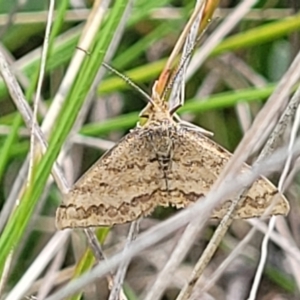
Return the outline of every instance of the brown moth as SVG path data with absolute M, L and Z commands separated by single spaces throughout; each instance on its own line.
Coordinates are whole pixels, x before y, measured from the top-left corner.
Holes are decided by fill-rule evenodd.
M 162 99 L 156 94 L 154 85 L 152 100 L 139 115 L 147 119 L 146 123 L 130 131 L 121 141 L 108 151 L 75 183 L 71 190 L 64 197 L 62 205 L 57 209 L 56 218 L 56 226 L 60 229 L 78 227 L 109 226 L 135 220 L 140 217 L 148 215 L 158 206 L 174 206 L 178 208 L 185 207 L 207 194 L 228 161 L 232 154 L 196 130 L 183 125 L 173 119 L 173 112 L 169 111 L 167 102 Z M 259 177 L 249 190 L 242 205 L 235 214 L 235 218 L 249 218 L 262 216 L 273 200 L 275 195 L 279 195 L 277 201 L 269 215 L 287 215 L 290 206 L 284 196 L 279 194 L 275 186 L 264 177 Z M 235 195 L 230 199 L 224 202 L 222 206 L 215 209 L 212 218 L 222 218 Z

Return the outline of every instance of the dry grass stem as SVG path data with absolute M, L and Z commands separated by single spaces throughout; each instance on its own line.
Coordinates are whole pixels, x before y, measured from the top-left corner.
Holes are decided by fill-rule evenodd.
M 267 142 L 265 147 L 263 148 L 261 156 L 262 158 L 273 152 L 278 146 L 280 142 L 280 139 L 283 135 L 291 119 L 295 114 L 300 102 L 300 88 L 298 88 L 296 92 L 294 94 L 289 104 L 286 108 L 284 112 L 281 116 L 275 128 Z
M 65 230 L 67 231 L 59 232 L 55 233 L 43 249 L 35 260 L 30 266 L 22 277 L 6 297 L 6 300 L 17 300 L 21 299 L 25 295 L 27 290 L 31 287 L 32 283 L 38 278 L 39 274 L 41 274 L 50 261 L 61 247 L 63 247 L 70 234 L 70 230 Z
M 131 261 L 127 261 L 125 259 L 121 265 L 120 265 L 114 278 L 114 280 L 110 295 L 109 296 L 109 300 L 121 300 L 125 299 L 126 300 L 127 298 L 122 290 L 122 286 L 124 281 L 127 269 L 130 262 Z M 132 241 L 136 239 L 137 236 L 139 231 L 139 227 L 140 219 L 131 223 L 128 235 L 126 244 L 125 244 L 123 252 L 127 251 L 128 246 L 130 245 Z
M 55 256 L 43 279 L 44 279 L 43 282 L 40 287 L 38 292 L 37 297 L 38 300 L 42 300 L 46 298 L 46 297 L 55 285 L 55 281 L 58 274 L 58 272 L 62 265 L 65 258 L 66 250 L 65 246 L 58 251 L 58 252 Z
M 263 240 L 261 247 L 261 256 L 259 264 L 257 269 L 252 287 L 249 296 L 249 300 L 255 300 L 262 275 L 266 261 L 268 253 L 268 243 L 270 238 L 270 234 L 273 230 L 275 226 L 276 222 L 276 218 L 274 215 L 269 222 L 268 231 Z M 295 120 L 294 120 L 290 136 L 289 146 L 287 152 L 288 150 L 288 155 L 285 163 L 283 171 L 282 171 L 278 186 L 279 191 L 283 192 L 283 186 L 291 166 L 291 162 L 293 157 L 292 152 L 295 142 L 298 130 L 300 123 L 300 107 L 298 106 L 296 113 Z M 298 93 L 296 98 L 300 99 Z M 297 90 L 299 94 L 300 89 Z M 297 276 L 294 277 L 297 278 Z
M 189 80 L 193 75 L 200 67 L 211 52 L 221 41 L 236 25 L 249 11 L 253 5 L 258 1 L 256 0 L 245 0 L 238 6 L 234 10 L 219 26 L 202 45 L 200 50 L 196 52 L 191 61 L 188 69 L 186 75 L 186 80 Z
M 230 265 L 237 257 L 242 251 L 245 247 L 250 241 L 256 232 L 256 228 L 252 228 L 243 239 L 233 250 L 229 255 L 221 264 L 210 277 L 209 279 L 201 289 L 204 293 L 210 290 L 216 283 L 222 275 L 229 267 Z
M 198 0 L 196 4 L 194 11 L 182 33 L 170 57 L 165 68 L 169 67 L 168 66 L 168 62 L 170 63 L 169 69 L 176 57 L 172 57 L 172 54 L 178 56 L 175 49 L 177 45 L 184 42 L 182 53 L 179 64 L 178 69 L 175 75 L 171 81 L 172 88 L 169 99 L 169 105 L 171 110 L 178 106 L 183 106 L 185 99 L 185 81 L 184 77 L 191 57 L 191 54 L 195 47 L 195 44 L 200 26 L 203 17 L 203 13 L 208 1 L 204 1 Z M 168 89 L 168 87 L 164 93 L 165 95 Z M 180 49 L 182 46 L 180 44 Z
M 86 55 L 85 51 L 77 50 L 73 56 L 65 75 L 55 96 L 53 100 L 50 108 L 46 116 L 43 121 L 42 127 L 43 131 L 47 134 L 51 129 L 53 127 L 53 123 L 56 119 L 60 111 L 67 94 L 75 79 Z M 93 6 L 92 12 L 88 19 L 87 23 L 82 31 L 87 33 L 85 34 L 81 33 L 81 38 L 78 44 L 78 49 L 84 49 L 88 51 L 93 40 L 102 22 L 109 5 L 110 0 L 106 0 L 102 1 L 96 1 Z
M 26 100 L 18 83 L 9 69 L 9 67 L 5 60 L 5 59 L 0 51 L 0 61 L 1 67 L 0 65 L 1 74 L 6 83 L 8 88 L 9 88 L 10 94 L 19 111 L 22 116 L 27 127 L 29 128 L 33 125 L 35 135 L 41 146 L 43 152 L 45 152 L 47 147 L 47 143 L 44 137 L 43 133 L 41 129 L 37 124 L 32 122 L 32 112 Z M 60 189 L 63 191 L 67 185 L 63 175 L 61 172 L 59 167 L 55 164 L 53 167 L 53 175 Z
M 152 285 L 145 298 L 145 300 L 159 299 L 169 284 L 170 280 L 176 269 L 185 257 L 194 242 L 194 236 L 199 233 L 197 226 L 192 221 L 187 227 L 181 237 L 166 263 L 163 268 L 158 275 L 153 285 Z
M 50 35 L 53 16 L 55 1 L 51 0 L 49 6 L 48 14 L 47 18 L 46 27 L 43 46 L 42 49 L 40 68 L 39 73 L 37 85 L 37 89 L 34 101 L 33 102 L 33 108 L 32 121 L 31 130 L 30 143 L 29 166 L 27 184 L 28 188 L 31 184 L 31 180 L 34 163 L 38 163 L 38 158 L 40 155 L 39 147 L 35 148 L 36 145 L 35 140 L 35 126 L 38 126 L 37 117 L 38 109 L 44 77 L 46 65 L 48 49 L 49 47 L 49 37 Z
M 279 9 L 267 8 L 263 10 L 259 9 L 253 9 L 247 13 L 244 17 L 245 20 L 271 20 L 282 19 L 294 15 L 294 9 L 284 9 L 286 8 Z M 17 25 L 35 24 L 44 22 L 47 16 L 48 11 L 38 11 L 33 13 L 31 12 L 15 12 L 13 16 L 14 16 L 14 24 Z M 162 7 L 153 10 L 150 14 L 150 18 L 157 20 L 163 19 L 164 20 L 169 20 L 178 19 L 182 18 L 182 11 L 180 8 L 170 7 L 166 8 Z M 90 9 L 82 8 L 75 8 L 66 12 L 65 21 L 68 22 L 76 22 L 85 21 L 88 17 L 90 13 Z M 234 9 L 228 8 L 218 8 L 216 11 L 216 16 L 222 19 L 227 17 Z M 7 15 L 0 14 L 0 26 L 8 24 L 7 19 L 8 21 Z M 54 14 L 54 21 L 56 17 Z
M 295 246 L 293 247 L 298 247 L 291 233 L 287 223 L 283 218 L 276 218 L 276 225 L 275 223 L 276 228 L 280 235 L 284 237 L 288 240 L 291 241 L 289 242 Z M 296 260 L 293 256 L 287 255 L 286 256 L 290 267 L 298 289 L 298 293 L 299 295 L 300 287 L 300 274 L 299 270 L 300 266 L 300 262 Z
M 0 282 L 0 296 L 3 295 L 6 284 L 8 280 L 9 275 L 12 263 L 12 260 L 14 255 L 14 251 L 12 249 L 11 251 L 5 262 L 5 265 L 1 275 Z
M 277 144 L 279 139 L 282 134 L 283 129 L 286 128 L 287 124 L 289 120 L 295 112 L 295 109 L 298 105 L 300 97 L 299 93 L 300 89 L 298 89 L 295 93 L 290 102 L 288 106 L 282 115 L 279 121 L 266 144 L 261 153 L 256 163 L 257 163 L 271 153 L 274 152 L 274 147 L 271 145 Z M 226 259 L 222 264 L 214 273 L 211 277 L 209 282 L 202 288 L 204 292 L 209 290 L 222 274 L 230 264 L 237 256 L 251 239 L 254 235 L 256 231 L 256 228 L 252 228 L 247 235 L 232 252 Z M 283 182 L 281 179 L 281 186 L 278 187 L 283 191 L 282 186 Z M 280 217 L 278 222 L 283 222 Z M 269 232 L 269 238 L 271 231 L 267 232 L 266 237 Z M 275 226 L 272 223 L 270 227 Z M 291 239 L 292 243 L 295 242 Z M 297 264 L 299 262 L 294 262 Z M 288 164 L 285 165 L 288 166 Z M 291 235 L 288 236 L 291 237 Z M 251 296 L 254 297 L 254 295 Z
M 200 258 L 193 269 L 192 273 L 188 281 L 182 289 L 176 300 L 186 300 L 190 298 L 192 294 L 193 290 L 204 270 L 212 258 L 220 243 L 227 231 L 232 222 L 233 218 L 233 214 L 235 211 L 237 206 L 241 201 L 242 197 L 237 197 L 232 203 L 229 208 L 227 213 L 222 220 L 217 228 Z

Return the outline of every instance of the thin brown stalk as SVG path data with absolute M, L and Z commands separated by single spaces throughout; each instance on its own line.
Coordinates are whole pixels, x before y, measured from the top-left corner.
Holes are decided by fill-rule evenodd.
M 205 8 L 208 4 L 208 0 L 204 2 L 200 0 L 196 2 L 195 12 L 198 14 L 193 13 L 193 14 L 188 23 L 185 30 L 188 26 L 189 30 L 188 32 L 183 32 L 181 36 L 183 39 L 183 36 L 185 40 L 179 65 L 177 71 L 171 79 L 169 84 L 166 88 L 162 97 L 164 98 L 167 93 L 169 88 L 172 88 L 169 99 L 169 103 L 170 111 L 184 104 L 185 96 L 185 83 L 184 79 L 185 73 L 191 57 L 192 52 L 195 48 L 195 44 L 200 26 L 202 22 Z M 194 19 L 194 14 L 196 16 Z M 173 59 L 175 60 L 175 56 Z
M 190 298 L 192 294 L 194 286 L 196 285 L 205 268 L 208 264 L 213 256 L 223 238 L 232 222 L 233 218 L 233 214 L 239 201 L 242 198 L 238 197 L 232 203 L 226 214 L 219 225 L 215 232 L 213 236 L 210 240 L 208 245 L 205 249 L 200 258 L 193 269 L 191 276 L 188 281 L 188 282 L 183 288 L 180 292 L 176 300 L 186 300 Z
M 196 19 L 199 15 L 204 6 L 206 1 L 202 0 L 203 1 L 198 1 L 198 3 L 196 3 L 196 6 L 189 20 L 181 34 L 177 41 L 176 45 L 175 45 L 171 54 L 169 57 L 162 74 L 167 71 L 172 69 L 172 67 L 175 61 L 177 56 L 182 48 L 186 40 L 188 34 Z
M 204 293 L 209 291 L 216 283 L 223 273 L 227 270 L 230 265 L 236 258 L 250 241 L 256 232 L 256 228 L 252 228 L 243 239 L 233 250 L 230 254 L 221 264 L 217 269 L 210 277 L 203 287 L 202 290 Z

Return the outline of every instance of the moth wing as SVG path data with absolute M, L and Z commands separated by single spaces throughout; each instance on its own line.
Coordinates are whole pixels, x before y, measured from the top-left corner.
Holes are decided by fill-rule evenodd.
M 232 154 L 211 140 L 200 133 L 189 129 L 182 128 L 175 141 L 173 157 L 172 170 L 170 176 L 169 187 L 174 196 L 171 200 L 171 204 L 177 207 L 184 207 L 202 197 L 206 196 L 211 187 L 215 182 L 230 158 Z M 286 199 L 268 179 L 261 177 L 253 183 L 253 184 L 246 195 L 242 206 L 235 212 L 235 218 L 249 218 L 262 216 L 273 201 L 271 212 L 266 216 L 275 215 L 286 215 L 289 210 L 289 205 Z M 220 219 L 225 215 L 235 195 L 233 195 L 214 211 L 211 217 Z M 244 171 L 250 168 L 245 165 Z
M 134 220 L 143 215 L 149 214 L 157 205 L 155 200 L 158 196 L 157 193 L 163 188 L 162 173 L 159 169 L 157 161 L 150 161 L 155 154 L 145 135 L 141 133 L 139 128 L 135 128 L 114 147 L 107 152 L 77 181 L 69 192 L 64 197 L 62 205 L 57 209 L 56 216 L 56 224 L 59 229 L 75 227 L 109 226 L 116 224 Z

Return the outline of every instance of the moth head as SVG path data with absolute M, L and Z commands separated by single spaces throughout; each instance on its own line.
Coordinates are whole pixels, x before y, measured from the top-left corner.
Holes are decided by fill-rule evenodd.
M 170 120 L 171 118 L 168 107 L 168 102 L 161 98 L 160 94 L 157 91 L 157 81 L 156 81 L 153 87 L 151 101 L 149 101 L 147 105 L 141 112 L 139 116 L 140 120 L 139 124 L 143 126 L 152 122 L 161 122 L 164 120 Z

